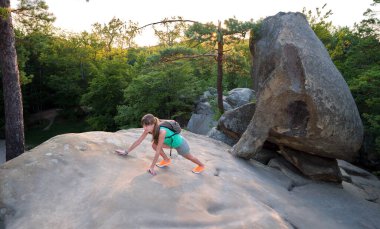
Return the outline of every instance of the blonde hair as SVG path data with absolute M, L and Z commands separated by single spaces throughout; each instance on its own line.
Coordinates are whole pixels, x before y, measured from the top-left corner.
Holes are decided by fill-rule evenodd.
M 159 119 L 153 115 L 151 114 L 147 114 L 143 116 L 141 120 L 141 124 L 142 126 L 146 125 L 150 125 L 154 124 L 153 133 L 151 133 L 153 137 L 153 142 L 156 144 L 158 144 L 159 132 Z

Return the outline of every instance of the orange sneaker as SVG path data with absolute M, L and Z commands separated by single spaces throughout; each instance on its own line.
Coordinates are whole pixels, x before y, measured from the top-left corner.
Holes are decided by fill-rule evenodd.
M 205 167 L 203 166 L 199 166 L 195 167 L 192 171 L 192 172 L 197 174 L 202 172 L 203 170 L 204 172 Z
M 168 161 L 164 160 L 160 161 L 161 162 L 156 163 L 156 166 L 161 168 L 164 167 L 169 166 L 171 164 L 171 160 L 169 159 Z

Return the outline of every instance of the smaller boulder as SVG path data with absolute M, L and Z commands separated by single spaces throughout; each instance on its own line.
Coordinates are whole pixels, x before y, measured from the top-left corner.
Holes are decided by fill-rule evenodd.
M 197 114 L 193 113 L 188 123 L 187 128 L 190 131 L 197 134 L 205 135 L 209 132 L 212 127 L 216 126 L 217 122 L 213 120 L 213 115 L 211 114 Z
M 233 109 L 239 107 L 243 105 L 251 102 L 256 99 L 255 93 L 252 89 L 246 88 L 236 88 L 228 92 L 228 96 L 226 96 L 225 101 L 229 104 L 230 104 Z
M 342 183 L 342 175 L 338 166 L 337 160 L 335 159 L 318 156 L 299 151 L 282 146 L 281 145 L 279 153 L 287 160 L 300 170 L 304 175 L 314 180 L 320 181 L 324 181 L 336 183 Z
M 207 136 L 214 139 L 222 142 L 230 146 L 233 146 L 237 141 L 224 134 L 224 133 L 218 130 L 214 127 L 208 132 Z
M 221 117 L 218 122 L 218 129 L 228 136 L 229 137 L 233 139 L 237 142 L 245 131 L 251 120 L 254 114 L 255 110 L 255 103 L 248 103 L 229 111 L 226 111 Z

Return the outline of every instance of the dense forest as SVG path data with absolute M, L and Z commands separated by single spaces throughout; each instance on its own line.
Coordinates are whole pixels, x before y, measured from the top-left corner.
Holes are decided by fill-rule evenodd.
M 158 45 L 151 47 L 138 47 L 134 41 L 137 34 L 144 32 L 145 27 L 131 21 L 124 22 L 115 17 L 106 24 L 94 23 L 91 32 L 67 33 L 53 26 L 54 18 L 42 0 L 32 7 L 22 0 L 17 11 L 13 14 L 19 68 L 20 72 L 25 121 L 34 113 L 52 109 L 60 109 L 60 116 L 69 123 L 86 123 L 84 130 L 95 130 L 114 131 L 122 128 L 137 127 L 143 113 L 152 113 L 163 118 L 175 118 L 184 122 L 189 119 L 195 102 L 202 92 L 212 87 L 225 92 L 237 87 L 252 87 L 251 70 L 251 58 L 249 50 L 249 39 L 255 37 L 261 21 L 251 21 L 245 22 L 232 18 L 218 24 L 208 23 L 204 24 L 186 20 L 180 17 L 167 18 L 158 23 L 152 23 L 149 27 L 153 28 L 159 41 Z M 379 12 L 375 9 L 380 4 L 380 0 L 375 0 L 368 11 L 364 12 L 366 19 L 358 23 L 352 28 L 335 26 L 329 19 L 333 12 L 327 10 L 327 6 L 314 10 L 303 10 L 312 28 L 327 48 L 333 61 L 342 74 L 349 86 L 356 102 L 365 127 L 365 141 L 362 152 L 379 158 L 380 146 L 380 27 Z M 26 122 L 26 140 L 28 143 L 28 131 L 32 131 L 34 127 Z M 215 98 L 215 112 L 220 114 L 223 110 L 218 109 L 218 98 Z M 4 126 L 4 110 L 0 114 L 0 121 Z M 0 109 L 3 109 L 3 98 L 1 97 Z

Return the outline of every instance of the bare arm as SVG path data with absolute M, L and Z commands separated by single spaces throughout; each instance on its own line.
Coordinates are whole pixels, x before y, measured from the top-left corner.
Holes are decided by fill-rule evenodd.
M 145 130 L 142 135 L 129 147 L 127 151 L 129 152 L 127 153 L 129 153 L 140 144 L 141 144 L 141 142 L 145 139 L 148 134 L 147 130 L 146 132 Z
M 158 142 L 156 149 L 156 152 L 154 158 L 150 167 L 150 172 L 151 170 L 152 175 L 154 175 L 156 174 L 154 170 L 156 164 L 161 151 L 163 146 L 166 133 L 166 131 L 164 130 L 160 130 Z

